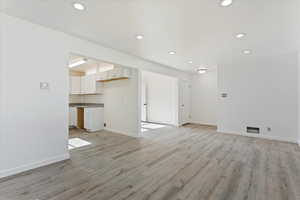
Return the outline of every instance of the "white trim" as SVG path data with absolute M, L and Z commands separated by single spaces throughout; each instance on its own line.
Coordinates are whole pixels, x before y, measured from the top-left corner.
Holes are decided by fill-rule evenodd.
M 192 121 L 189 123 L 194 124 L 202 125 L 206 126 L 204 125 L 209 126 L 213 126 L 217 127 L 217 124 L 208 123 L 196 121 Z
M 137 129 L 139 130 L 138 133 L 138 137 L 142 137 L 141 127 L 142 117 L 142 70 L 138 69 L 138 84 L 137 99 L 138 105 L 137 103 L 138 109 L 138 114 Z
M 223 130 L 217 129 L 217 132 L 227 134 L 238 135 L 247 137 L 251 137 L 264 139 L 280 141 L 286 142 L 297 143 L 297 141 L 293 139 L 285 138 L 277 136 L 265 135 L 262 134 L 258 135 L 246 133 L 245 132 L 243 133 L 232 131 Z
M 299 139 L 298 144 L 300 147 L 300 141 Z
M 131 133 L 129 133 L 118 130 L 113 129 L 109 128 L 104 128 L 104 130 L 115 133 L 124 135 L 136 138 L 139 138 L 141 136 Z
M 172 126 L 177 126 L 178 124 L 167 123 L 156 121 L 145 121 L 145 123 L 159 124 L 161 125 Z
M 28 164 L 24 165 L 14 168 L 1 171 L 0 172 L 0 178 L 2 178 L 17 174 L 23 172 L 33 169 L 48 165 L 65 160 L 70 159 L 70 154 L 68 153 L 61 155 L 44 160 L 35 162 Z
M 153 120 L 149 120 L 146 122 L 157 124 L 161 124 L 165 125 L 176 126 L 177 124 L 178 123 L 173 123 L 158 121 Z

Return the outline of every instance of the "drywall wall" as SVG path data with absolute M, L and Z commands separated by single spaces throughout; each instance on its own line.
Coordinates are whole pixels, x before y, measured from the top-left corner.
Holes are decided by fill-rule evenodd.
M 178 125 L 178 79 L 172 77 L 146 71 L 142 71 L 142 80 L 146 84 L 147 108 L 147 115 L 148 121 L 153 122 L 170 124 L 174 125 Z
M 300 147 L 300 104 L 299 106 L 300 102 L 300 77 L 299 79 L 300 75 L 300 53 L 298 50 L 298 143 Z
M 138 106 L 138 70 L 132 68 L 131 75 L 130 79 L 126 80 L 121 80 L 108 82 L 104 83 L 104 106 L 105 104 L 104 111 L 104 121 L 106 124 L 106 129 L 115 132 L 132 136 L 137 136 L 136 134 L 139 132 L 138 127 L 139 122 L 137 104 Z M 133 123 L 136 126 L 132 126 Z
M 4 152 L 3 139 L 2 139 L 4 123 L 4 118 L 3 113 L 4 115 L 3 108 L 4 104 L 3 102 L 3 98 L 1 98 L 3 95 L 3 88 L 4 84 L 3 83 L 4 79 L 3 70 L 3 45 L 2 46 L 1 44 L 3 44 L 3 30 L 4 26 L 3 27 L 4 21 L 3 23 L 3 18 L 0 17 L 0 159 L 0 163 L 3 163 L 4 162 L 4 158 L 5 157 L 1 156 L 1 152 Z M 1 5 L 1 0 L 0 2 L 0 7 Z
M 219 101 L 218 122 L 218 130 L 221 132 L 226 132 L 246 135 L 246 126 L 260 127 L 261 133 L 258 137 L 264 137 L 274 139 L 297 142 L 297 128 L 298 84 L 297 53 L 290 53 L 285 55 L 280 55 L 269 57 L 255 57 L 254 55 L 245 57 L 243 59 L 232 61 L 222 65 L 218 69 L 218 82 L 219 94 L 224 93 L 228 94 L 227 98 L 218 97 Z M 266 130 L 270 127 L 271 131 Z
M 1 96 L 3 112 L 3 118 L 2 145 L 3 150 L 0 157 L 3 159 L 0 166 L 0 177 L 12 174 L 35 167 L 68 158 L 69 154 L 67 149 L 68 127 L 68 107 L 66 103 L 68 100 L 68 70 L 65 66 L 68 61 L 68 51 L 63 41 L 67 38 L 61 37 L 61 33 L 45 30 L 44 28 L 27 23 L 4 15 L 0 15 L 3 20 L 1 33 L 3 37 L 2 45 L 2 61 L 1 65 L 3 76 L 3 92 Z M 40 82 L 45 82 L 49 83 L 49 89 L 40 90 Z
M 192 105 L 191 114 L 193 123 L 209 125 L 217 125 L 218 100 L 218 89 L 217 68 L 211 68 L 207 73 L 203 74 L 197 74 L 192 77 Z
M 0 77 L 1 89 L 0 103 L 1 113 L 1 145 L 0 157 L 1 161 L 0 170 L 0 177 L 6 176 L 26 170 L 61 160 L 67 159 L 69 155 L 67 148 L 68 128 L 68 74 L 67 65 L 70 53 L 88 56 L 97 59 L 141 69 L 147 69 L 184 78 L 188 78 L 188 74 L 137 58 L 84 40 L 13 17 L 0 13 L 1 25 L 1 41 L 0 45 L 1 53 L 1 73 Z M 131 115 L 133 113 L 138 113 L 138 106 L 135 107 L 136 111 L 131 111 L 126 118 L 129 129 L 122 131 L 129 134 L 136 128 L 137 124 L 133 122 L 136 117 Z M 49 83 L 49 89 L 45 90 L 40 90 L 40 82 L 45 82 Z M 134 134 L 138 135 L 138 131 Z

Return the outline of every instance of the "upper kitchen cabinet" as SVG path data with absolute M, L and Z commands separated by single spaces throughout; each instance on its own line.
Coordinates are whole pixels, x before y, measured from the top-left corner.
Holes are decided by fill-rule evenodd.
M 103 92 L 103 84 L 99 82 L 96 81 L 96 76 L 94 73 L 93 75 L 89 75 L 83 76 L 81 78 L 81 94 L 102 94 Z
M 70 94 L 82 94 L 80 95 L 89 94 L 102 94 L 103 92 L 103 84 L 100 82 L 96 82 L 96 75 L 87 75 L 85 76 L 71 76 L 70 81 Z
M 104 82 L 116 80 L 126 79 L 130 78 L 131 72 L 131 70 L 127 68 L 123 67 L 115 67 L 114 69 L 107 71 L 103 72 L 99 72 L 96 77 L 96 80 L 100 82 Z
M 69 86 L 70 88 L 70 94 L 81 94 L 81 77 L 79 76 L 70 76 L 70 84 L 69 82 L 70 86 Z
M 79 95 L 102 94 L 104 93 L 104 87 L 103 89 L 104 82 L 112 81 L 116 80 L 129 79 L 131 75 L 131 69 L 126 67 L 120 66 L 115 65 L 110 63 L 100 61 L 88 58 L 73 55 L 69 65 L 70 71 L 70 94 Z

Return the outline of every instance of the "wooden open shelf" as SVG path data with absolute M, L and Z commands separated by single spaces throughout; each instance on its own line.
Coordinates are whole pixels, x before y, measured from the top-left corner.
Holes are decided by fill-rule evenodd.
M 118 77 L 120 78 L 115 78 L 104 80 L 96 80 L 99 82 L 108 82 L 118 80 L 126 80 L 130 78 L 127 77 Z

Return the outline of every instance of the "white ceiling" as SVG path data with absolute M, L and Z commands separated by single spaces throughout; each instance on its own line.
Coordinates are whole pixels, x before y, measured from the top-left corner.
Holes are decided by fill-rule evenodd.
M 219 5 L 220 0 L 78 0 L 86 5 L 87 9 L 83 11 L 74 10 L 72 6 L 73 0 L 0 0 L 1 10 L 11 15 L 17 16 L 31 21 L 100 43 L 100 44 L 120 50 L 150 60 L 183 70 L 193 71 L 198 67 L 214 67 L 225 59 L 235 59 L 245 55 L 241 54 L 243 49 L 250 49 L 254 52 L 250 56 L 259 56 L 282 53 L 296 50 L 299 43 L 300 0 L 235 0 L 231 6 L 224 8 Z M 238 40 L 233 36 L 240 32 L 248 34 L 245 38 Z M 137 33 L 145 36 L 144 40 L 136 40 Z M 169 55 L 168 51 L 176 51 L 176 55 Z M 191 59 L 194 64 L 188 64 Z

